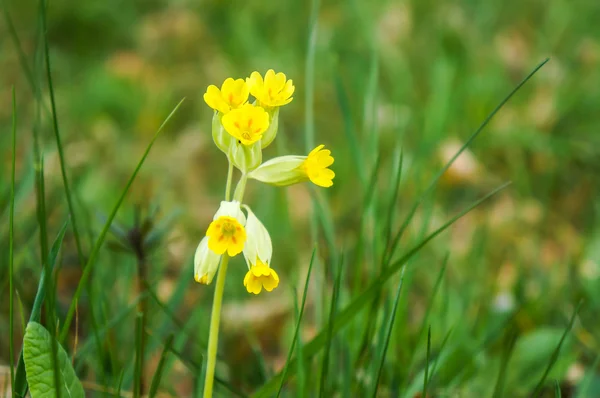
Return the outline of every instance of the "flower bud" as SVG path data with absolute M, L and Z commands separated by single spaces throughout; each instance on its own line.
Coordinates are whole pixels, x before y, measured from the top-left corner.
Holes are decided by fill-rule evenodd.
M 229 155 L 230 161 L 240 170 L 244 173 L 247 173 L 257 168 L 261 164 L 262 158 L 262 153 L 260 141 L 250 145 L 245 145 L 237 141 L 233 141 L 230 146 Z
M 218 148 L 223 152 L 227 154 L 233 139 L 230 134 L 226 132 L 221 122 L 222 113 L 215 112 L 212 121 L 212 136 L 215 143 Z
M 194 262 L 194 279 L 199 283 L 206 284 L 210 284 L 218 268 L 221 257 L 208 248 L 208 237 L 204 237 L 200 242 L 195 253 Z

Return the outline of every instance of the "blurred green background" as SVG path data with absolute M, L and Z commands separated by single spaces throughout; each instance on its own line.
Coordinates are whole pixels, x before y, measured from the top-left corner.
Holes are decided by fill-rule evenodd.
M 303 185 L 277 190 L 251 181 L 245 198 L 272 234 L 275 266 L 282 280 L 277 290 L 254 297 L 243 288 L 244 262 L 236 257 L 228 272 L 217 374 L 228 386 L 218 384 L 220 397 L 254 392 L 284 366 L 295 326 L 293 290 L 302 291 L 313 247 L 317 249 L 300 337 L 304 345 L 327 324 L 338 263 L 343 271 L 336 308 L 343 309 L 378 276 L 389 230 L 397 232 L 419 196 L 497 104 L 543 59 L 551 60 L 504 106 L 482 133 L 443 175 L 433 192 L 424 198 L 403 235 L 394 258 L 399 258 L 454 215 L 508 180 L 513 184 L 465 216 L 409 260 L 377 396 L 419 396 L 427 360 L 427 327 L 431 325 L 431 357 L 437 362 L 428 396 L 530 396 L 545 370 L 579 300 L 585 302 L 544 385 L 543 395 L 555 396 L 555 379 L 563 396 L 600 397 L 598 358 L 600 347 L 600 226 L 598 221 L 600 178 L 600 1 L 430 1 L 165 1 L 161 0 L 72 2 L 57 0 L 48 2 L 47 28 L 59 126 L 84 252 L 88 254 L 106 219 L 153 134 L 182 97 L 186 99 L 155 144 L 118 213 L 115 226 L 95 265 L 65 346 L 90 396 L 117 388 L 121 376 L 124 397 L 133 385 L 136 259 L 118 243 L 129 236 L 138 212 L 152 227 L 152 244 L 145 266 L 152 297 L 148 298 L 146 385 L 150 383 L 168 333 L 174 333 L 175 353 L 168 356 L 159 396 L 192 396 L 201 380 L 199 368 L 206 341 L 213 289 L 193 282 L 193 253 L 224 193 L 226 160 L 213 144 L 210 133 L 212 112 L 201 98 L 208 85 L 274 68 L 295 81 L 294 101 L 281 109 L 279 136 L 262 157 L 307 153 L 313 144 L 324 144 L 334 152 L 335 186 L 325 190 Z M 17 102 L 17 188 L 15 230 L 16 351 L 22 342 L 21 317 L 28 318 L 40 273 L 40 237 L 36 212 L 34 129 L 44 158 L 48 237 L 51 243 L 68 214 L 52 123 L 37 2 L 4 0 L 0 31 L 0 147 L 2 151 L 0 271 L 0 387 L 8 385 L 8 213 L 11 161 L 11 86 L 15 86 Z M 284 396 L 316 396 L 323 376 L 325 396 L 370 396 L 385 331 L 400 278 L 397 272 L 383 287 L 377 300 L 330 340 L 326 378 L 322 370 L 322 352 L 290 374 Z M 57 281 L 57 320 L 64 317 L 81 274 L 72 230 L 68 231 L 61 251 Z M 392 193 L 401 152 L 402 174 L 397 197 Z

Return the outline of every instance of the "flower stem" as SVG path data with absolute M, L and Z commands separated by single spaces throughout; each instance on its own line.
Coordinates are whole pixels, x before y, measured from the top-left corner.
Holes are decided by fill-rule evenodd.
M 231 190 L 233 171 L 233 164 L 229 158 L 230 157 L 227 157 L 228 161 L 228 170 L 226 187 L 225 196 L 225 201 L 229 201 L 230 200 Z
M 212 394 L 218 344 L 219 327 L 222 301 L 225 283 L 226 273 L 229 260 L 229 256 L 226 252 L 222 258 L 218 273 L 215 290 L 211 317 L 210 328 L 207 357 L 207 364 L 203 398 L 211 398 Z
M 244 193 L 246 185 L 247 179 L 247 174 L 243 173 L 236 187 L 234 195 L 234 200 L 238 200 L 241 204 Z

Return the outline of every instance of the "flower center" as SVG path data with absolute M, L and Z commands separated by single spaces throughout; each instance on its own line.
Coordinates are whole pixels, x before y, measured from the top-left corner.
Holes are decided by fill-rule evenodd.
M 221 229 L 221 234 L 224 236 L 231 237 L 235 234 L 236 230 L 236 226 L 231 222 L 227 221 L 222 224 Z

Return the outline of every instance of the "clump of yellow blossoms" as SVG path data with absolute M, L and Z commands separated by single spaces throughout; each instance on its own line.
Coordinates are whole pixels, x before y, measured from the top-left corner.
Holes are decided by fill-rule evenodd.
M 279 276 L 272 267 L 272 243 L 268 231 L 247 205 L 242 204 L 245 188 L 248 178 L 276 186 L 285 186 L 308 181 L 322 187 L 332 187 L 335 174 L 330 168 L 334 161 L 330 151 L 319 145 L 306 156 L 283 156 L 262 162 L 262 150 L 272 143 L 278 132 L 279 108 L 291 102 L 295 88 L 292 81 L 282 73 L 276 73 L 271 69 L 263 76 L 258 72 L 254 72 L 246 79 L 227 78 L 220 87 L 209 85 L 203 99 L 214 111 L 212 123 L 212 137 L 217 147 L 226 155 L 229 165 L 225 196 L 196 251 L 194 261 L 194 275 L 196 282 L 209 285 L 218 271 L 211 321 L 204 397 L 210 397 L 212 393 L 220 312 L 226 271 L 230 257 L 243 253 L 248 269 L 242 283 L 249 293 L 259 294 L 263 289 L 270 292 L 279 285 Z M 232 198 L 231 189 L 234 166 L 242 173 Z M 248 100 L 251 94 L 255 100 Z
M 308 181 L 322 187 L 329 187 L 333 185 L 334 172 L 329 167 L 335 162 L 330 151 L 319 145 L 306 156 L 283 156 L 262 162 L 262 150 L 276 138 L 278 127 L 279 107 L 290 103 L 295 89 L 293 82 L 282 73 L 276 73 L 271 69 L 263 76 L 258 72 L 254 72 L 246 79 L 227 78 L 220 87 L 209 85 L 203 99 L 214 111 L 212 134 L 217 147 L 225 153 L 230 164 L 230 170 L 225 199 L 221 204 L 206 232 L 206 236 L 199 244 L 195 258 L 195 280 L 201 283 L 210 284 L 224 255 L 233 256 L 243 252 L 248 266 L 248 272 L 244 280 L 244 285 L 250 293 L 259 294 L 263 289 L 270 291 L 279 285 L 279 277 L 271 267 L 272 244 L 268 232 L 247 206 L 241 204 L 247 178 L 278 186 L 285 186 Z M 242 172 L 234 199 L 230 198 L 231 174 L 233 165 Z M 249 94 L 255 97 L 255 101 L 249 101 Z M 243 209 L 248 213 L 246 218 Z

